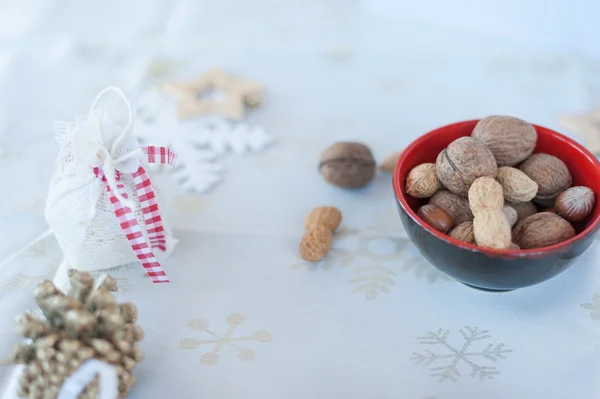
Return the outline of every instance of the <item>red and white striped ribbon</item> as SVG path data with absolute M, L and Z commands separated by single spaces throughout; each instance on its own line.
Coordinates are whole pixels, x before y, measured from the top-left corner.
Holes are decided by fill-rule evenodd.
M 166 242 L 165 231 L 155 192 L 148 174 L 141 165 L 132 175 L 149 240 L 149 244 L 144 238 L 141 228 L 133 211 L 122 203 L 112 190 L 103 170 L 97 166 L 93 170 L 95 175 L 104 182 L 111 202 L 114 208 L 114 212 L 136 255 L 153 283 L 170 282 L 151 249 L 166 250 Z M 148 163 L 158 163 L 173 166 L 175 162 L 175 154 L 169 149 L 165 147 L 148 146 L 142 148 L 143 152 L 147 157 Z M 117 172 L 115 177 L 117 182 L 116 187 L 122 197 L 127 199 L 127 194 L 124 190 L 124 186 L 121 180 L 122 172 Z

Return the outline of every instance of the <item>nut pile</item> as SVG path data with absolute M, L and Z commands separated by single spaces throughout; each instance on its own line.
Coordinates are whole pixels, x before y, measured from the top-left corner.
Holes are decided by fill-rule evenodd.
M 313 262 L 321 260 L 327 255 L 331 248 L 333 243 L 333 232 L 339 227 L 342 218 L 342 214 L 337 208 L 328 206 L 322 206 L 313 209 L 306 217 L 304 223 L 306 231 L 300 243 L 299 249 L 302 259 Z
M 500 249 L 529 249 L 546 247 L 569 239 L 577 234 L 572 224 L 582 222 L 592 212 L 595 202 L 594 192 L 589 187 L 579 186 L 572 187 L 572 175 L 563 161 L 549 154 L 533 152 L 537 142 L 537 133 L 532 125 L 522 120 L 507 116 L 489 116 L 479 121 L 470 136 L 459 138 L 448 145 L 438 156 L 435 163 L 420 164 L 411 170 L 406 178 L 405 189 L 407 194 L 415 198 L 428 199 L 428 203 L 419 208 L 418 215 L 433 228 L 457 240 L 482 247 Z
M 143 354 L 137 342 L 143 339 L 143 330 L 136 323 L 138 313 L 136 306 L 132 303 L 117 304 L 111 292 L 117 289 L 117 282 L 112 276 L 96 282 L 88 272 L 70 271 L 71 290 L 66 296 L 49 280 L 43 281 L 36 289 L 35 300 L 45 319 L 26 312 L 17 324 L 17 330 L 23 337 L 28 338 L 31 342 L 19 345 L 14 350 L 10 363 L 26 365 L 20 378 L 18 396 L 34 399 L 55 398 L 58 394 L 63 382 L 84 362 L 92 357 L 110 364 L 116 368 L 119 380 L 119 398 L 125 398 L 136 382 L 132 372 L 136 365 L 143 360 Z M 98 381 L 96 377 L 78 398 L 96 398 L 98 394 Z

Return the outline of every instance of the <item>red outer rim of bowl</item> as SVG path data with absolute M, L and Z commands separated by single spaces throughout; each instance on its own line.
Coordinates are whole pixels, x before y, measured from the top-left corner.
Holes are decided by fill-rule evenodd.
M 517 250 L 504 250 L 478 247 L 478 246 L 459 241 L 432 228 L 422 221 L 407 203 L 403 189 L 404 182 L 400 182 L 400 169 L 405 159 L 405 154 L 413 150 L 417 145 L 422 143 L 442 129 L 461 124 L 478 122 L 480 119 L 473 119 L 454 123 L 443 126 L 433 130 L 419 137 L 403 150 L 397 162 L 394 170 L 393 181 L 394 192 L 403 210 L 412 218 L 415 223 L 434 236 L 454 246 L 467 250 L 475 252 L 479 252 L 496 257 L 524 257 L 528 255 L 535 255 L 540 256 L 552 252 L 559 252 L 568 251 L 570 245 L 591 233 L 597 227 L 600 222 L 600 214 L 595 218 L 585 230 L 570 239 L 554 245 L 537 249 Z M 561 140 L 576 148 L 586 155 L 588 159 L 595 163 L 597 168 L 600 168 L 600 163 L 597 158 L 590 153 L 586 148 L 569 138 L 553 130 L 538 125 L 532 124 L 536 129 L 542 129 L 551 133 Z

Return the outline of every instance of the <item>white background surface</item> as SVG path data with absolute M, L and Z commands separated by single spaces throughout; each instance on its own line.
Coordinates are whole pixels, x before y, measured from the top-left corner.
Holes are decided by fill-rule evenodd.
M 382 176 L 362 191 L 350 193 L 326 185 L 315 172 L 320 151 L 336 140 L 360 140 L 369 144 L 378 160 L 429 130 L 454 121 L 494 114 L 509 114 L 565 132 L 555 121 L 560 113 L 584 112 L 600 102 L 600 63 L 595 52 L 597 5 L 560 2 L 504 2 L 500 10 L 493 1 L 477 8 L 467 2 L 444 3 L 312 1 L 88 1 L 45 1 L 0 2 L 0 142 L 4 154 L 0 159 L 0 174 L 5 192 L 0 201 L 0 260 L 11 255 L 44 230 L 43 204 L 57 147 L 51 134 L 52 122 L 84 113 L 99 90 L 112 83 L 130 91 L 149 79 L 148 71 L 156 60 L 178 62 L 165 79 L 189 79 L 214 66 L 263 82 L 267 90 L 264 106 L 249 117 L 277 137 L 277 145 L 257 157 L 227 156 L 223 161 L 228 170 L 223 184 L 204 197 L 202 210 L 182 210 L 175 199 L 183 195 L 167 176 L 158 175 L 155 180 L 172 199 L 164 211 L 182 236 L 181 248 L 166 266 L 177 285 L 150 287 L 137 268 L 122 275 L 134 288 L 122 296 L 140 305 L 148 360 L 140 366 L 134 398 L 190 397 L 257 398 L 469 398 L 600 398 L 597 378 L 600 373 L 600 322 L 580 305 L 591 302 L 600 289 L 600 275 L 594 267 L 599 255 L 596 243 L 571 270 L 547 283 L 527 290 L 494 296 L 470 290 L 439 277 L 429 265 L 410 269 L 408 260 L 418 256 L 413 247 L 396 254 L 389 238 L 375 243 L 374 251 L 392 251 L 391 260 L 382 263 L 396 274 L 390 292 L 368 301 L 347 282 L 358 268 L 373 266 L 373 255 L 362 251 L 347 266 L 311 272 L 294 269 L 304 214 L 317 204 L 332 204 L 343 210 L 345 227 L 359 230 L 359 240 L 372 234 L 405 238 L 394 207 L 389 176 Z M 490 343 L 502 342 L 513 351 L 495 365 L 502 372 L 495 380 L 480 382 L 465 367 L 460 381 L 439 383 L 426 368 L 410 361 L 413 352 L 424 352 L 417 338 L 440 328 L 449 330 L 455 345 L 461 344 L 458 330 L 467 325 L 490 330 Z M 234 312 L 247 316 L 244 334 L 263 329 L 274 337 L 271 343 L 248 343 L 258 356 L 251 362 L 240 361 L 231 348 L 224 349 L 217 367 L 200 364 L 201 349 L 189 352 L 179 349 L 180 340 L 197 333 L 185 327 L 191 318 L 204 318 L 218 331 L 226 330 L 225 317 Z M 31 250 L 0 268 L 3 283 L 19 274 L 51 278 L 61 256 L 50 238 L 44 251 Z M 0 349 L 4 354 L 16 340 L 10 328 L 13 318 L 31 305 L 32 284 L 20 284 L 18 289 L 0 290 Z M 535 18 L 543 7 L 546 18 Z M 158 308 L 158 321 L 149 315 Z

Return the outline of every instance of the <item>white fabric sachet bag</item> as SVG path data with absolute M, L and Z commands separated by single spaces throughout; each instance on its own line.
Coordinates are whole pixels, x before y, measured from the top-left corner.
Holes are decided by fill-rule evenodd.
M 176 240 L 162 218 L 156 191 L 143 167 L 144 162 L 173 165 L 175 157 L 168 148 L 151 146 L 141 147 L 132 132 L 133 111 L 124 93 L 118 88 L 110 87 L 99 93 L 87 116 L 72 123 L 65 123 L 55 126 L 55 136 L 61 146 L 50 185 L 46 204 L 45 217 L 65 255 L 54 282 L 63 290 L 68 283 L 67 272 L 71 268 L 91 272 L 118 267 L 136 262 L 140 262 L 153 282 L 169 282 L 156 257 L 164 258 L 172 252 Z M 113 92 L 120 96 L 116 114 L 112 107 L 100 107 L 99 102 Z M 122 110 L 127 112 L 124 122 Z

